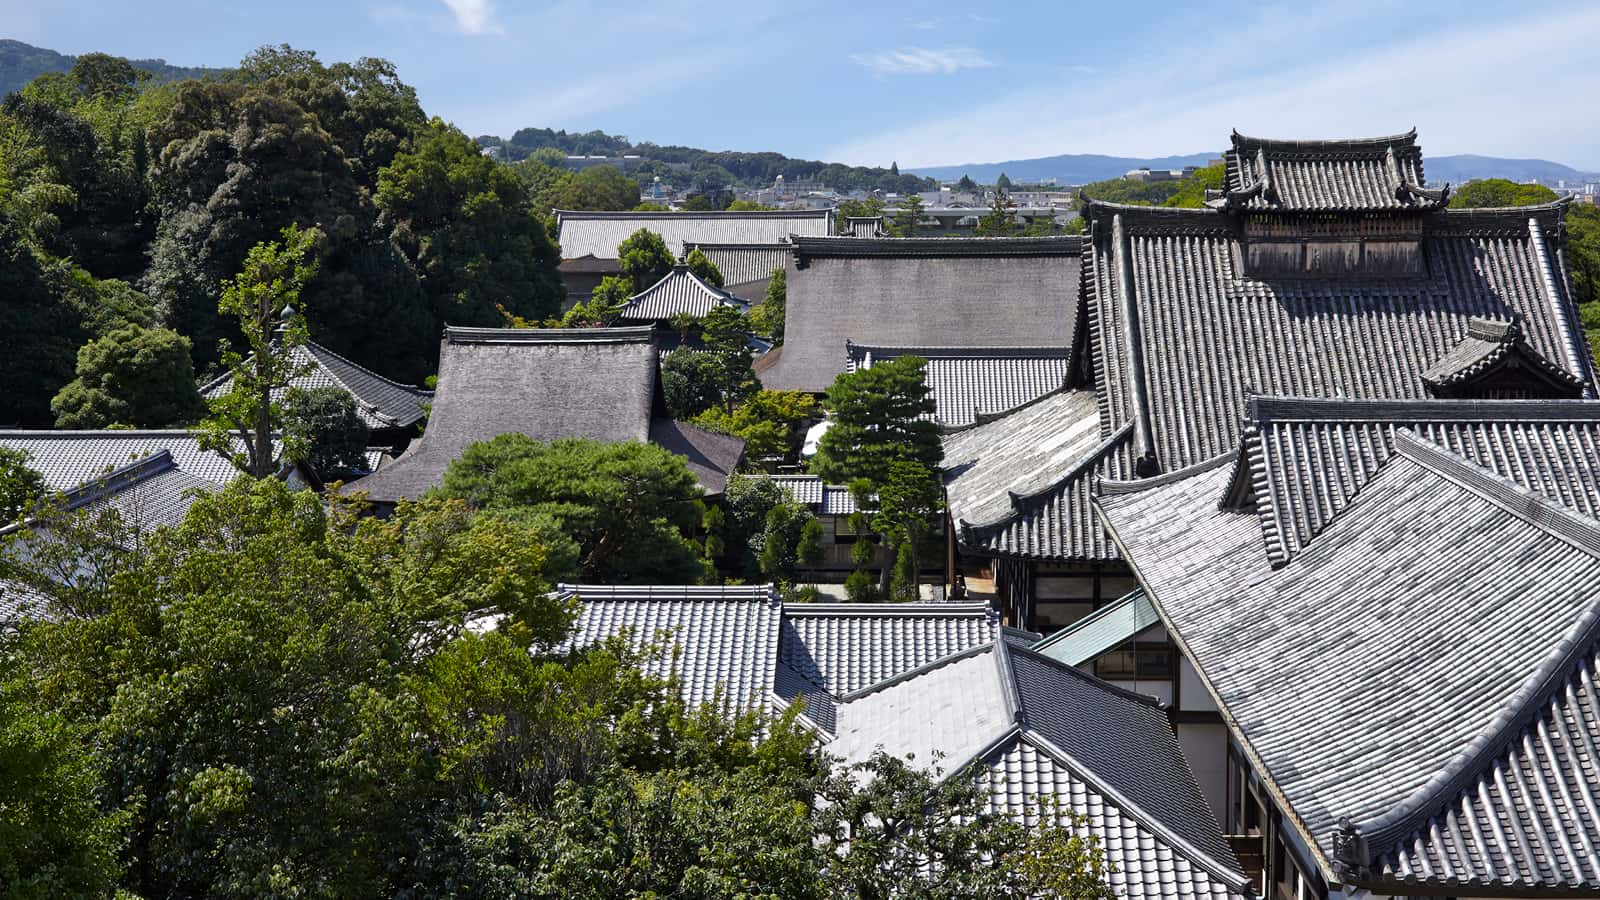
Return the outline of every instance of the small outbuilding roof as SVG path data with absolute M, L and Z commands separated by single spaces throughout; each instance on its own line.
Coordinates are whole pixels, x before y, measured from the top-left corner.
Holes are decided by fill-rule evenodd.
M 737 212 L 647 211 L 604 212 L 555 210 L 562 258 L 568 261 L 592 256 L 595 260 L 616 260 L 618 246 L 639 229 L 647 229 L 661 236 L 672 254 L 681 259 L 688 244 L 780 244 L 792 234 L 825 235 L 832 232 L 833 210 L 829 209 Z
M 1401 135 L 1364 139 L 1298 141 L 1254 138 L 1232 132 L 1232 147 L 1225 155 L 1225 190 L 1212 203 L 1217 207 L 1262 212 L 1303 213 L 1357 213 L 1381 210 L 1432 210 L 1444 207 L 1449 190 L 1426 190 L 1421 152 L 1414 129 Z
M 702 318 L 716 307 L 725 306 L 744 311 L 750 307 L 748 303 L 730 292 L 713 286 L 700 279 L 685 265 L 679 264 L 652 286 L 631 297 L 619 316 L 620 320 L 626 322 L 647 322 L 666 321 L 679 314 Z
M 1015 347 L 1005 348 L 957 347 L 873 346 L 847 341 L 848 371 L 854 371 L 903 356 L 916 356 L 926 360 L 926 379 L 936 406 L 936 419 L 945 426 L 965 426 L 1013 409 L 1062 388 L 1067 380 L 1071 351 L 1065 347 Z

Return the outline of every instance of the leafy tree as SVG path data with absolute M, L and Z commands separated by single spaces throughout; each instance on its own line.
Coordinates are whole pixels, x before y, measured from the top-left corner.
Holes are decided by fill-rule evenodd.
M 646 229 L 638 229 L 618 246 L 619 267 L 622 274 L 631 280 L 633 294 L 642 292 L 670 273 L 676 262 L 661 236 Z
M 978 189 L 978 185 L 973 181 L 969 175 L 963 174 L 957 185 L 958 190 L 965 192 L 974 192 Z
M 764 205 L 756 201 L 740 199 L 741 200 L 735 200 L 727 206 L 727 211 L 767 211 L 774 210 L 775 207 Z
M 348 473 L 368 470 L 366 451 L 371 431 L 360 416 L 351 395 L 338 387 L 326 386 L 309 389 L 291 388 L 283 394 L 282 411 L 284 455 L 292 461 L 309 463 L 320 476 L 331 479 Z
M 1009 193 L 1012 188 L 1012 182 L 1003 171 L 998 177 L 996 183 L 996 188 L 997 192 Z
M 1600 301 L 1600 206 L 1585 204 L 1575 204 L 1568 209 L 1567 216 L 1569 261 L 1576 301 L 1581 304 L 1590 304 Z
M 481 789 L 494 757 L 482 741 L 510 750 L 515 738 L 482 726 L 506 706 L 475 680 L 499 674 L 491 667 L 464 669 L 487 656 L 484 645 L 503 646 L 494 663 L 519 654 L 525 671 L 538 668 L 528 651 L 544 652 L 567 632 L 574 610 L 546 592 L 543 548 L 531 531 L 505 519 L 471 517 L 461 503 L 407 504 L 388 521 L 358 521 L 278 482 L 242 480 L 196 501 L 181 527 L 151 533 L 95 597 L 98 614 L 34 622 L 6 650 L 15 663 L 2 696 L 24 696 L 86 731 L 102 774 L 95 788 L 102 810 L 127 811 L 118 839 L 125 864 L 120 886 L 140 896 L 262 895 L 300 892 L 322 896 L 388 895 L 421 883 L 424 894 L 449 893 L 415 862 L 465 806 L 451 799 Z M 499 610 L 518 644 L 496 635 L 473 641 L 462 633 L 466 613 Z M 556 717 L 546 714 L 540 735 L 557 731 Z M 511 685 L 518 690 L 537 689 L 531 677 Z
M 1011 201 L 1008 194 L 997 190 L 988 212 L 980 218 L 975 230 L 978 235 L 992 237 L 1004 237 L 1014 235 L 1019 229 L 1015 219 L 1016 204 Z
M 820 531 L 820 526 L 807 506 L 786 500 L 774 505 L 768 512 L 765 524 L 759 562 L 762 574 L 770 580 L 787 585 L 797 580 L 800 566 L 816 564 L 821 548 L 819 535 L 807 534 L 814 523 Z
M 719 410 L 718 365 L 709 355 L 695 349 L 679 347 L 664 355 L 661 362 L 661 386 L 669 415 L 680 420 L 696 419 L 711 410 Z
M 630 179 L 615 167 L 602 165 L 588 168 L 577 173 L 562 187 L 557 196 L 557 207 L 567 210 L 620 211 L 631 209 L 639 203 L 640 193 L 638 183 Z
M 702 318 L 701 329 L 704 351 L 714 364 L 711 373 L 713 377 L 712 385 L 717 401 L 725 412 L 731 414 L 736 405 L 755 394 L 760 388 L 753 371 L 753 353 L 750 347 L 751 335 L 745 315 L 731 306 L 716 306 Z
M 102 810 L 94 794 L 101 781 L 100 763 L 84 739 L 84 729 L 53 709 L 30 709 L 27 690 L 12 690 L 17 674 L 9 655 L 0 654 L 0 675 L 8 683 L 0 692 L 0 807 L 7 811 L 0 823 L 0 893 L 28 900 L 70 896 L 109 896 L 120 872 L 117 855 L 126 812 Z
M 783 342 L 786 311 L 786 269 L 774 269 L 764 299 L 751 309 L 749 316 L 750 327 L 755 331 L 771 337 L 775 346 L 781 346 Z
M 281 243 L 261 243 L 251 250 L 239 275 L 224 284 L 220 310 L 238 319 L 249 352 L 246 356 L 226 345 L 221 360 L 231 380 L 228 392 L 208 400 L 210 415 L 201 423 L 202 445 L 228 458 L 240 471 L 260 479 L 273 474 L 276 462 L 272 437 L 283 425 L 283 404 L 275 397 L 305 370 L 292 352 L 307 341 L 305 319 L 293 306 L 307 283 L 316 275 L 317 263 L 309 258 L 317 233 L 290 226 L 283 230 Z
M 30 458 L 26 451 L 8 447 L 0 447 L 0 520 L 7 524 L 17 521 L 38 501 L 47 495 L 47 486 L 42 475 L 27 464 Z
M 1220 164 L 1199 169 L 1178 183 L 1177 190 L 1162 204 L 1171 207 L 1202 208 L 1204 204 L 1207 190 L 1220 190 L 1224 187 L 1225 177 L 1225 166 Z
M 866 898 L 1055 897 L 1065 900 L 1111 900 L 1115 895 L 1107 883 L 1103 858 L 1095 841 L 1076 834 L 1077 819 L 1047 804 L 1040 806 L 1045 825 L 1035 830 L 990 808 L 987 784 L 965 772 L 946 777 L 937 769 L 924 769 L 882 751 L 831 776 L 820 786 L 817 821 L 821 855 L 830 860 L 825 872 L 824 890 L 828 895 Z
M 129 325 L 83 346 L 78 352 L 77 378 L 64 387 L 51 402 L 58 428 L 101 428 L 117 425 L 144 428 L 162 428 L 193 423 L 206 411 L 194 381 L 189 341 L 172 331 Z
M 919 462 L 895 461 L 889 465 L 887 475 L 876 487 L 876 508 L 872 517 L 872 525 L 894 551 L 894 562 L 887 587 L 889 597 L 899 602 L 914 602 L 919 598 L 920 546 L 934 531 L 934 522 L 941 508 L 942 494 L 937 472 Z
M 848 233 L 850 218 L 871 218 L 883 216 L 885 207 L 883 200 L 876 198 L 867 198 L 860 200 L 844 200 L 837 205 L 835 216 L 835 226 L 838 233 L 844 234 Z
M 715 208 L 709 198 L 703 193 L 689 195 L 683 202 L 682 207 L 683 211 L 713 211 Z
M 1553 202 L 1558 199 L 1556 193 L 1549 188 L 1535 183 L 1522 184 L 1503 179 L 1481 179 L 1467 182 L 1454 190 L 1448 205 L 1453 208 L 1476 208 L 1513 207 L 1537 205 Z
M 766 468 L 797 458 L 806 425 L 817 416 L 815 399 L 809 394 L 797 391 L 762 391 L 756 393 L 737 405 L 731 413 L 717 407 L 710 407 L 692 418 L 695 424 L 739 437 L 745 441 L 746 458 Z
M 512 164 L 510 168 L 524 184 L 530 197 L 533 209 L 541 215 L 547 216 L 560 205 L 560 194 L 573 179 L 573 173 L 561 167 L 559 161 L 552 163 L 531 157 L 525 160 Z
M 694 248 L 687 255 L 684 261 L 690 272 L 698 278 L 716 288 L 722 288 L 724 284 L 724 278 L 719 268 L 698 248 Z
M 898 167 L 897 162 L 893 161 L 892 160 L 890 170 L 890 175 L 895 176 L 900 175 Z
M 34 255 L 8 220 L 0 215 L 0 298 L 0 349 L 7 364 L 0 368 L 0 422 L 39 426 L 51 423 L 50 398 L 73 378 L 76 349 L 82 338 L 81 324 L 70 308 L 55 299 Z
M 897 236 L 906 237 L 915 237 L 923 215 L 924 204 L 920 194 L 913 193 L 902 198 L 892 220 L 892 230 Z
M 925 379 L 925 360 L 914 356 L 903 356 L 852 372 L 841 373 L 827 391 L 826 405 L 831 414 L 832 425 L 820 440 L 818 453 L 811 463 L 811 471 L 832 483 L 847 484 L 862 478 L 876 486 L 887 483 L 893 462 L 912 462 L 934 471 L 943 457 L 939 429 L 932 417 L 935 407 Z
M 548 237 L 522 182 L 508 169 L 484 156 L 469 137 L 436 118 L 427 128 L 413 152 L 401 152 L 379 173 L 376 199 L 381 221 L 418 275 L 434 316 L 424 333 L 435 336 L 447 324 L 489 325 L 498 321 L 497 306 L 528 318 L 544 318 L 557 313 L 564 291 L 557 269 L 560 254 Z
M 633 295 L 633 284 L 625 277 L 607 276 L 592 290 L 590 300 L 586 303 L 579 303 L 565 313 L 558 323 L 560 327 L 605 327 L 614 324 Z
M 761 577 L 759 559 L 764 549 L 767 517 L 772 508 L 788 500 L 789 495 L 770 479 L 749 477 L 735 474 L 725 487 L 722 506 L 725 511 L 725 531 L 729 558 L 738 563 L 738 568 L 747 580 Z
M 439 494 L 467 500 L 474 508 L 530 515 L 546 515 L 579 546 L 579 574 L 584 581 L 596 583 L 694 583 L 706 575 L 705 567 L 694 545 L 684 536 L 699 523 L 701 490 L 681 458 L 658 446 L 634 442 L 608 444 L 576 438 L 540 443 L 520 434 L 508 434 L 470 446 L 446 471 Z

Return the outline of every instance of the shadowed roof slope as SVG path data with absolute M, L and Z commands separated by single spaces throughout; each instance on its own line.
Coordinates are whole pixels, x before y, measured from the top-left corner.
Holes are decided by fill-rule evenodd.
M 433 392 L 415 386 L 401 384 L 377 374 L 317 344 L 308 343 L 292 350 L 294 364 L 309 366 L 307 374 L 292 380 L 290 387 L 306 390 L 333 386 L 350 395 L 355 402 L 357 412 L 369 428 L 407 428 L 423 420 L 424 404 L 432 400 Z M 209 399 L 226 393 L 231 385 L 231 375 L 226 375 L 205 386 L 201 393 Z M 279 391 L 274 396 L 281 397 L 283 392 Z
M 641 211 L 605 212 L 556 210 L 562 259 L 569 260 L 590 257 L 606 260 L 616 260 L 618 246 L 639 229 L 647 229 L 661 236 L 672 254 L 681 258 L 687 244 L 780 244 L 792 234 L 827 235 L 832 229 L 833 209 L 820 210 L 729 212 L 649 212 Z
M 759 374 L 765 388 L 823 392 L 848 365 L 847 342 L 878 346 L 1015 347 L 1070 347 L 1073 335 L 1081 242 L 1077 237 L 1017 238 L 868 239 L 848 237 L 796 238 L 787 283 L 785 339 L 781 354 Z
M 385 502 L 414 498 L 439 483 L 447 466 L 471 444 L 515 431 L 540 442 L 579 436 L 605 442 L 649 441 L 657 363 L 654 336 L 650 328 L 553 329 L 495 329 L 447 327 L 441 352 L 438 390 L 425 432 L 396 461 L 351 484 L 348 490 L 365 491 L 372 500 Z
M 1600 717 L 1594 710 L 1600 613 L 1592 588 L 1600 572 L 1600 523 L 1409 431 L 1398 431 L 1389 460 L 1297 556 L 1275 570 L 1264 552 L 1260 519 L 1220 504 L 1232 477 L 1228 456 L 1151 481 L 1107 485 L 1099 505 L 1171 632 L 1221 706 L 1253 765 L 1287 802 L 1328 877 L 1399 895 L 1395 881 L 1473 888 L 1457 892 L 1600 891 L 1600 862 L 1580 848 L 1600 846 L 1594 797 L 1600 796 Z M 1337 476 L 1319 459 L 1304 461 L 1308 478 Z M 1570 460 L 1521 461 L 1562 469 Z
M 66 491 L 99 479 L 112 470 L 122 468 L 132 461 L 166 452 L 180 470 L 215 484 L 227 483 L 240 474 L 238 469 L 218 454 L 202 449 L 197 434 L 182 430 L 37 430 L 0 430 L 0 446 L 25 451 L 29 456 L 29 466 L 40 473 L 51 490 Z

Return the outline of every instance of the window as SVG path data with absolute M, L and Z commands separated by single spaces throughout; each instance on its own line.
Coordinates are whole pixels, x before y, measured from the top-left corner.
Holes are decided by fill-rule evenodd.
M 1169 680 L 1173 677 L 1172 656 L 1169 646 L 1162 644 L 1139 644 L 1133 648 L 1109 652 L 1095 660 L 1096 675 L 1105 679 L 1154 679 Z

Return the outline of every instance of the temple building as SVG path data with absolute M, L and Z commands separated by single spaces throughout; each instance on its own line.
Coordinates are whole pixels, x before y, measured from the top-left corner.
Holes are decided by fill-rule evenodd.
M 757 362 L 757 374 L 766 389 L 822 393 L 851 363 L 850 345 L 892 348 L 954 348 L 991 351 L 1001 358 L 1019 347 L 1044 347 L 1063 352 L 1073 343 L 1081 239 L 1074 237 L 1032 238 L 909 238 L 795 237 L 788 266 L 784 345 Z
M 1224 185 L 1201 209 L 1169 209 L 1090 202 L 1078 305 L 1071 363 L 1061 394 L 947 437 L 946 482 L 953 564 L 949 577 L 976 596 L 993 596 L 1008 622 L 1046 632 L 1064 626 L 1132 589 L 1131 573 L 1089 509 L 1092 479 L 1149 477 L 1203 462 L 1238 445 L 1245 402 L 1254 395 L 1370 399 L 1595 397 L 1596 376 L 1568 286 L 1563 203 L 1512 209 L 1447 210 L 1447 190 L 1426 189 L 1421 151 L 1414 132 L 1382 138 L 1344 141 L 1269 141 L 1233 135 Z M 1019 446 L 1047 441 L 1035 452 Z
M 1176 723 L 1186 754 L 1261 896 L 1323 898 L 1342 896 L 1567 897 L 1600 895 L 1600 599 L 1600 402 L 1562 400 L 1340 400 L 1262 397 L 1249 402 L 1234 449 L 1155 478 L 1103 483 L 1096 504 L 1160 623 L 1150 626 L 1148 615 L 1125 616 L 1120 629 L 1160 627 L 1183 655 L 1184 685 L 1216 706 L 1219 724 L 1197 732 L 1180 713 Z M 1054 655 L 1073 642 L 1094 653 L 1081 634 L 1040 650 Z
M 578 436 L 604 442 L 649 441 L 682 456 L 707 494 L 720 494 L 743 455 L 743 441 L 668 418 L 660 387 L 656 335 L 651 327 L 576 329 L 509 329 L 449 327 L 443 338 L 437 391 L 425 432 L 397 459 L 347 486 L 347 492 L 364 492 L 374 503 L 387 504 L 418 497 L 441 481 L 446 468 L 471 444 L 515 431 L 540 442 Z

